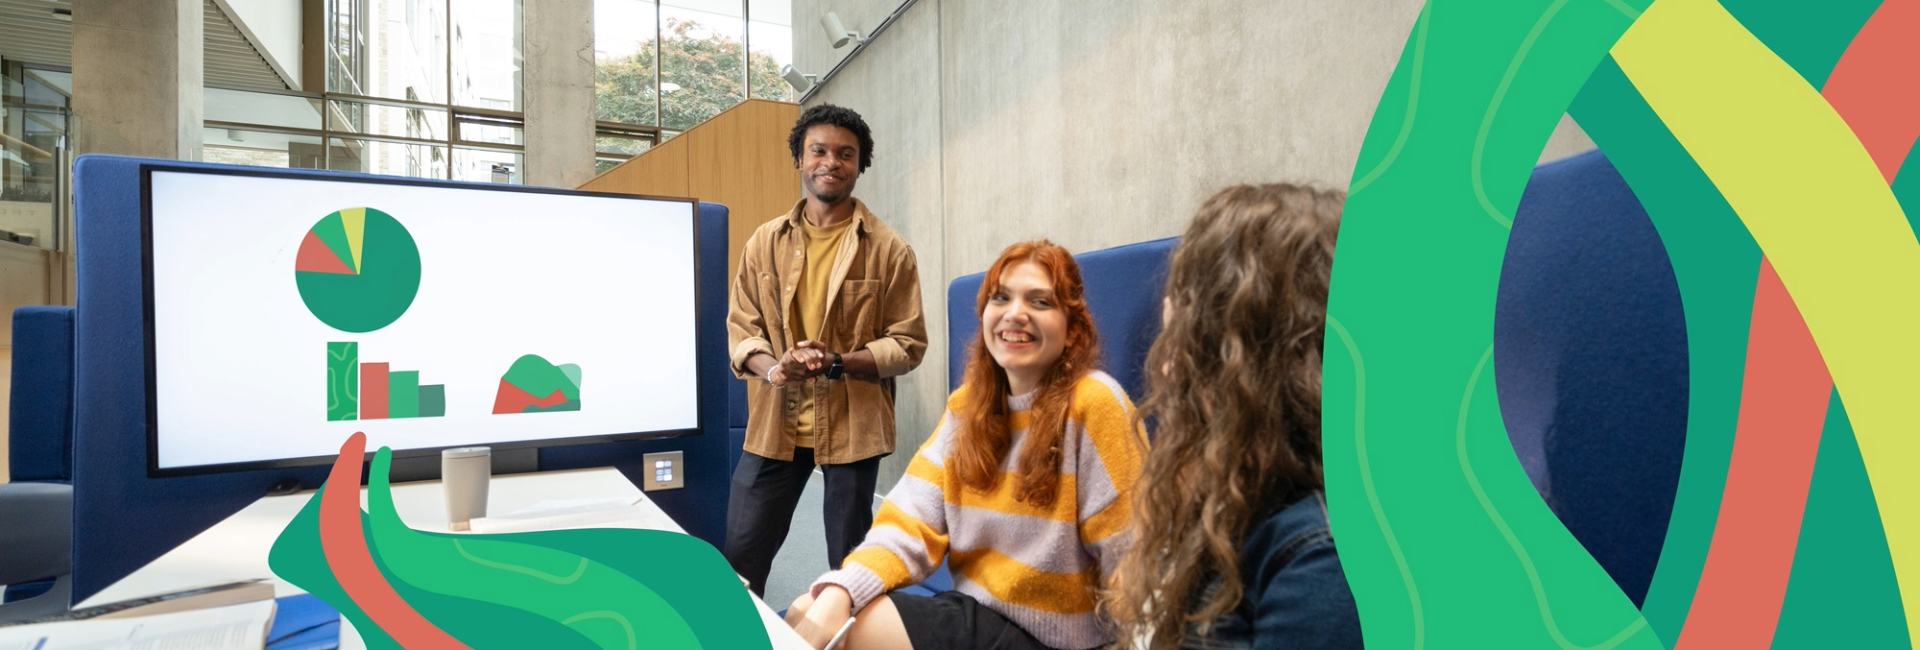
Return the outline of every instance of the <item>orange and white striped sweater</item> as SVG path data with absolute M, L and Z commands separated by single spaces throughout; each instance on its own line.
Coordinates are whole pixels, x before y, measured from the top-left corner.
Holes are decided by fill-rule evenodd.
M 968 489 L 945 466 L 959 429 L 955 411 L 968 387 L 955 391 L 937 433 L 914 455 L 905 474 L 885 499 L 872 530 L 839 570 L 824 574 L 813 586 L 814 593 L 831 583 L 849 591 L 856 612 L 887 591 L 922 582 L 948 557 L 956 589 L 1010 619 L 1051 648 L 1078 649 L 1106 645 L 1116 639 L 1111 625 L 1096 613 L 1096 594 L 1107 581 L 1130 540 L 1131 498 L 1146 452 L 1145 434 L 1133 423 L 1134 407 L 1117 380 L 1095 371 L 1076 383 L 1066 432 L 1061 441 L 1061 481 L 1053 505 L 1039 508 L 1014 499 L 1017 464 L 1035 394 L 1011 397 L 1013 441 L 1001 468 L 1002 476 L 990 494 Z

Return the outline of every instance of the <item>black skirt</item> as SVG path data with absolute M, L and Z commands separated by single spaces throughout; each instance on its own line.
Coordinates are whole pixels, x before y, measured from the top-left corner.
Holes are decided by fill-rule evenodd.
M 913 650 L 1052 650 L 1015 623 L 971 597 L 956 591 L 946 591 L 931 598 L 895 592 L 887 594 L 898 611 Z

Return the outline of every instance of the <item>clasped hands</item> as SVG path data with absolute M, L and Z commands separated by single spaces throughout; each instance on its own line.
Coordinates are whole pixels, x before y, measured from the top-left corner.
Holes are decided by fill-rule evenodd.
M 768 372 L 767 380 L 776 387 L 784 387 L 793 383 L 807 383 L 825 375 L 830 365 L 830 354 L 822 342 L 811 340 L 803 340 L 787 351 Z

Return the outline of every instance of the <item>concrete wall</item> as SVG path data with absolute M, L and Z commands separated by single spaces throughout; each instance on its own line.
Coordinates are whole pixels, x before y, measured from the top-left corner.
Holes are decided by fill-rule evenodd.
M 72 109 L 78 120 L 76 135 L 78 153 L 107 153 L 168 159 L 197 160 L 203 133 L 202 105 L 204 70 L 204 2 L 200 0 L 76 0 L 73 4 L 73 79 Z
M 835 103 L 862 112 L 875 133 L 875 165 L 859 183 L 855 193 L 908 238 L 918 254 L 932 343 L 927 362 L 902 382 L 899 410 L 901 452 L 884 462 L 881 488 L 886 490 L 903 472 L 906 461 L 938 423 L 946 392 L 945 288 L 953 278 L 983 270 L 1007 244 L 1044 236 L 1078 253 L 1179 234 L 1203 198 L 1234 183 L 1291 180 L 1345 187 L 1373 112 L 1422 4 L 1417 0 L 1199 0 L 1177 3 L 1136 0 L 1065 0 L 1033 4 L 919 0 L 805 103 Z M 897 0 L 794 0 L 795 61 L 804 72 L 823 73 L 848 50 L 831 50 L 817 20 L 826 10 L 836 11 L 849 27 L 866 33 L 898 5 Z M 1594 147 L 1570 120 L 1564 120 L 1542 159 L 1556 159 Z
M 303 61 L 302 41 L 303 37 L 302 12 L 302 0 L 226 0 L 238 19 L 259 41 L 276 63 L 298 79 L 301 73 Z
M 595 132 L 595 75 L 592 0 L 545 0 L 523 3 L 523 27 L 525 82 L 522 98 L 526 115 L 538 117 L 526 121 L 524 132 L 524 177 L 527 185 L 573 188 L 594 178 Z

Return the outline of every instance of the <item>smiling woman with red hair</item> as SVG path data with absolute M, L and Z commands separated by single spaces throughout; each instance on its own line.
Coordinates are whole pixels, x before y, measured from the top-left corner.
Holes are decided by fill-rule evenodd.
M 977 302 L 981 323 L 962 386 L 949 398 L 947 412 L 936 434 L 916 453 L 902 479 L 889 494 L 872 529 L 841 570 L 826 573 L 789 608 L 788 621 L 818 648 L 838 631 L 854 611 L 859 613 L 843 648 L 1052 648 L 1080 650 L 1113 643 L 1113 625 L 1099 613 L 1098 596 L 1126 548 L 1132 495 L 1146 447 L 1129 398 L 1113 378 L 1097 370 L 1098 336 L 1086 306 L 1078 265 L 1064 249 L 1042 240 L 1009 247 L 988 270 Z M 932 598 L 887 592 L 925 580 L 944 560 L 949 561 L 956 589 Z

